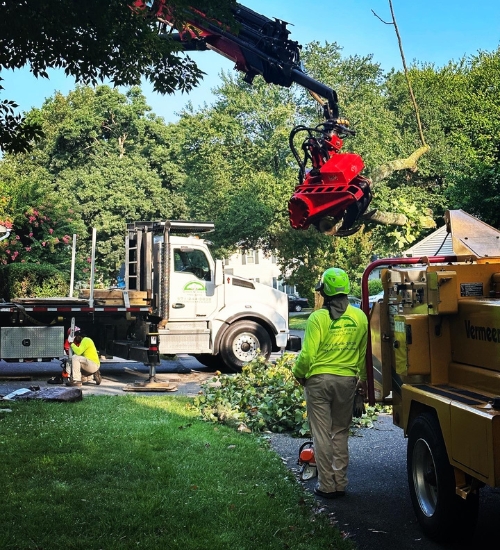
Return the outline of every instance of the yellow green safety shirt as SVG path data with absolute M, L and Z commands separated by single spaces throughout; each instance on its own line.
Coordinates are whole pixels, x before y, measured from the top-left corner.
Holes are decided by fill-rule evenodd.
M 89 337 L 84 337 L 78 347 L 73 342 L 71 345 L 72 352 L 76 355 L 83 356 L 96 364 L 100 367 L 100 362 L 98 353 L 94 343 Z
M 319 374 L 333 374 L 343 376 L 357 376 L 361 380 L 366 380 L 366 356 L 368 325 L 367 317 L 361 309 L 349 305 L 341 317 L 335 320 L 331 319 L 328 310 L 322 309 L 313 312 L 307 321 L 302 349 L 296 360 L 292 372 L 296 378 L 305 378 Z

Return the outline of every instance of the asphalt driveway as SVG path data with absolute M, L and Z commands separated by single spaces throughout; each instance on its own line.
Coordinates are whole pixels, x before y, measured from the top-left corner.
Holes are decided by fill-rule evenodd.
M 412 509 L 406 475 L 406 443 L 402 430 L 393 425 L 391 415 L 381 415 L 373 429 L 359 429 L 349 440 L 350 455 L 349 484 L 345 498 L 332 501 L 317 498 L 318 504 L 327 514 L 331 514 L 339 529 L 355 543 L 359 550 L 434 550 L 443 549 L 456 550 L 498 546 L 498 522 L 500 518 L 500 489 L 483 488 L 480 499 L 480 519 L 473 543 L 441 545 L 428 540 L 420 530 Z M 297 457 L 299 446 L 303 441 L 280 435 L 272 435 L 272 445 L 284 459 L 288 467 L 298 472 Z M 303 483 L 311 492 L 316 483 L 316 479 Z

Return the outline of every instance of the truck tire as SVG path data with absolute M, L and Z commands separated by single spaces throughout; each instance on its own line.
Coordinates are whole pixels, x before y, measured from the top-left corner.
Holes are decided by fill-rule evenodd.
M 473 534 L 477 522 L 479 499 L 478 493 L 470 493 L 465 501 L 455 493 L 456 484 L 453 467 L 449 463 L 448 456 L 439 424 L 435 416 L 429 413 L 424 413 L 416 417 L 410 426 L 407 451 L 407 470 L 410 493 L 413 507 L 421 528 L 428 537 L 436 541 L 445 541 L 468 538 Z
M 261 326 L 255 322 L 251 321 L 239 321 L 230 326 L 223 336 L 220 349 L 220 355 L 223 363 L 222 367 L 227 371 L 232 372 L 241 372 L 242 367 L 257 356 L 257 350 L 268 359 L 272 349 L 272 345 L 270 337 L 267 331 Z

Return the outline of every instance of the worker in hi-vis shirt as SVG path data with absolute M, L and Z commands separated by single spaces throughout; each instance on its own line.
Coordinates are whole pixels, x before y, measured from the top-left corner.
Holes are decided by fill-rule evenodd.
M 331 499 L 345 496 L 348 481 L 347 470 L 349 460 L 348 447 L 348 438 L 356 392 L 367 394 L 365 355 L 367 345 L 368 319 L 363 311 L 350 305 L 348 299 L 350 284 L 347 274 L 340 268 L 330 268 L 325 271 L 316 289 L 324 298 L 324 306 L 311 314 L 307 322 L 303 346 L 293 368 L 293 374 L 305 388 L 308 419 L 313 439 L 315 459 L 318 471 L 318 483 L 313 493 L 321 497 Z

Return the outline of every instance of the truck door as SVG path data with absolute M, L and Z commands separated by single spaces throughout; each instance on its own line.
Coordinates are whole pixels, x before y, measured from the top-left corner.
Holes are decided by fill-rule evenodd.
M 206 251 L 201 248 L 173 245 L 171 251 L 171 264 L 169 314 L 169 319 L 173 321 L 195 320 L 199 321 L 209 317 L 216 307 L 214 272 L 215 267 L 211 258 L 207 256 Z

